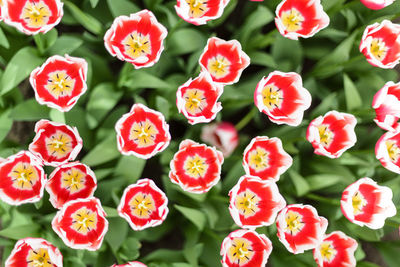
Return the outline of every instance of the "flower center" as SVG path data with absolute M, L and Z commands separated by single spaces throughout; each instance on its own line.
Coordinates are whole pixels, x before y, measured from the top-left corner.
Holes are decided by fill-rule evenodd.
M 397 162 L 400 156 L 400 149 L 396 144 L 394 141 L 388 140 L 386 143 L 388 154 L 390 158 L 393 162 Z
M 237 197 L 235 201 L 235 205 L 236 207 L 239 211 L 239 213 L 246 217 L 246 218 L 252 216 L 258 212 L 260 210 L 258 206 L 261 199 L 254 193 L 248 189 L 244 192 L 240 193 Z
M 334 135 L 332 131 L 327 128 L 329 127 L 325 125 L 322 125 L 318 126 L 319 135 L 320 137 L 320 141 L 323 145 L 324 146 L 328 146 L 332 143 Z
M 85 179 L 85 174 L 80 170 L 76 168 L 72 168 L 72 169 L 62 173 L 62 187 L 68 190 L 72 193 L 74 193 L 80 190 L 84 187 Z
M 125 47 L 125 53 L 129 56 L 134 59 L 151 54 L 151 46 L 150 37 L 147 33 L 147 35 L 142 35 L 142 33 L 135 31 L 134 31 L 125 38 L 122 42 L 122 43 Z
M 38 1 L 27 1 L 22 11 L 20 18 L 26 22 L 28 27 L 35 28 L 39 28 L 47 24 L 51 15 L 51 12 L 48 6 L 42 1 L 36 2 Z
M 283 96 L 281 89 L 280 89 L 273 85 L 267 85 L 262 91 L 263 101 L 264 105 L 270 110 L 274 109 L 275 108 L 280 108 L 283 100 Z
M 268 152 L 264 149 L 260 147 L 258 147 L 250 152 L 249 153 L 249 159 L 248 161 L 251 168 L 258 172 L 267 169 L 269 165 L 268 164 L 269 159 L 268 156 Z
M 192 157 L 187 157 L 184 164 L 184 168 L 186 175 L 188 175 L 193 178 L 197 178 L 204 177 L 208 168 L 208 166 L 206 163 L 206 159 L 203 158 L 197 155 L 196 155 Z
M 19 189 L 31 190 L 33 186 L 38 180 L 39 175 L 38 175 L 37 171 L 34 167 L 27 163 L 19 163 L 14 166 L 9 175 L 9 177 L 11 177 L 13 184 L 12 184 L 14 188 Z
M 229 60 L 223 56 L 219 55 L 218 55 L 210 60 L 209 59 L 207 68 L 211 75 L 217 78 L 221 78 L 225 76 L 229 73 L 230 67 L 231 64 Z
M 144 194 L 140 192 L 139 191 L 132 199 L 129 204 L 131 208 L 133 216 L 138 217 L 142 219 L 148 219 L 153 211 L 157 210 L 156 209 L 154 200 L 151 194 Z
M 231 262 L 240 265 L 248 263 L 250 261 L 254 254 L 254 252 L 251 245 L 249 241 L 243 238 L 233 238 L 232 243 L 228 253 L 228 256 Z
M 50 259 L 50 257 L 47 249 L 40 248 L 36 250 L 31 249 L 28 254 L 27 259 L 26 257 L 27 261 L 28 267 L 52 267 L 53 265 Z
M 288 32 L 295 32 L 301 29 L 302 29 L 302 23 L 303 23 L 305 19 L 304 18 L 300 12 L 294 8 L 292 8 L 292 9 L 288 11 L 282 12 L 281 19 L 284 26 Z
M 81 234 L 85 235 L 92 230 L 96 228 L 97 220 L 97 216 L 96 212 L 93 211 L 84 207 L 72 214 L 72 219 L 73 219 L 71 228 L 73 229 Z
M 206 98 L 203 91 L 196 89 L 187 89 L 184 95 L 185 102 L 186 100 L 185 108 L 188 113 L 193 115 L 202 112 L 206 105 L 207 105 Z
M 332 242 L 326 241 L 321 244 L 319 248 L 320 249 L 320 253 L 323 259 L 323 261 L 326 261 L 331 262 L 337 253 L 337 250 L 334 249 Z
M 363 208 L 363 207 L 367 205 L 367 201 L 366 200 L 362 195 L 360 192 L 356 192 L 353 196 L 352 198 L 352 202 L 353 210 L 354 215 L 357 215 L 361 213 Z
M 291 235 L 295 235 L 299 232 L 300 232 L 304 225 L 305 224 L 301 221 L 302 217 L 299 213 L 291 211 L 288 211 L 285 218 L 286 222 L 286 226 L 285 230 L 286 232 L 290 232 Z
M 189 16 L 193 18 L 198 18 L 204 15 L 208 10 L 207 4 L 207 0 L 186 0 L 186 2 L 189 6 Z
M 156 127 L 151 121 L 147 120 L 143 121 L 133 123 L 131 130 L 131 133 L 129 138 L 135 142 L 139 148 L 151 146 L 155 144 L 155 142 L 156 136 L 159 132 Z
M 371 43 L 370 47 L 370 51 L 371 53 L 377 60 L 382 61 L 386 56 L 388 48 L 387 48 L 385 43 L 380 39 L 378 38 L 374 38 Z
M 58 131 L 56 131 L 56 133 L 49 138 L 46 138 L 45 141 L 49 155 L 59 158 L 65 157 L 67 154 L 71 152 L 72 148 L 72 138 L 68 135 L 62 132 Z
M 71 96 L 75 83 L 75 79 L 73 79 L 68 75 L 67 75 L 66 71 L 56 71 L 51 73 L 50 72 L 48 82 L 45 86 L 45 87 L 52 96 L 56 98 L 68 96 Z

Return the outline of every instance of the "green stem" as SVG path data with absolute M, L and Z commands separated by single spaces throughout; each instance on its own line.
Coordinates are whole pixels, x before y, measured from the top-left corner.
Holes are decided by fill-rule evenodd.
M 253 118 L 253 117 L 255 114 L 256 109 L 255 108 L 251 108 L 253 109 L 243 118 L 235 125 L 236 130 L 239 131 L 247 125 Z
M 318 201 L 324 203 L 336 206 L 340 206 L 340 201 L 336 199 L 332 199 L 324 197 L 311 193 L 305 195 L 306 198 Z

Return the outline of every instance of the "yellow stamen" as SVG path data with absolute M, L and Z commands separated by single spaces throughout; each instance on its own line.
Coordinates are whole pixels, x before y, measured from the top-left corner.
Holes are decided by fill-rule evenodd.
M 151 213 L 155 211 L 156 209 L 155 203 L 153 197 L 149 194 L 137 193 L 131 200 L 129 204 L 131 208 L 132 212 L 132 214 L 136 217 L 144 219 L 148 219 L 150 217 Z
M 400 150 L 399 146 L 397 146 L 396 142 L 392 141 L 393 140 L 388 140 L 387 142 L 386 140 L 386 145 L 388 153 L 389 156 L 392 162 L 397 162 L 400 156 Z
M 260 147 L 256 147 L 256 148 L 249 152 L 248 161 L 249 164 L 251 168 L 258 172 L 266 169 L 269 167 L 268 162 L 269 160 L 268 156 L 268 152 L 264 149 Z
M 51 73 L 50 72 L 48 82 L 45 86 L 45 87 L 52 96 L 56 98 L 68 96 L 71 96 L 75 83 L 75 79 L 73 79 L 68 75 L 67 75 L 66 71 L 56 71 Z
M 46 138 L 45 141 L 49 155 L 59 158 L 65 157 L 66 155 L 72 151 L 72 138 L 68 135 L 65 133 L 60 131 L 56 131 L 56 133 L 49 138 Z
M 28 163 L 19 163 L 14 166 L 9 175 L 12 179 L 13 183 L 13 187 L 18 189 L 31 190 L 33 185 L 38 181 L 39 177 L 38 173 L 35 167 L 34 167 Z
M 319 127 L 318 125 L 318 129 L 320 137 L 320 142 L 323 146 L 327 147 L 328 146 L 332 143 L 334 135 L 334 133 L 330 130 L 328 126 L 324 125 L 320 125 Z
M 193 18 L 198 18 L 204 15 L 209 9 L 207 6 L 207 0 L 186 0 L 186 2 L 189 6 L 189 16 Z
M 270 110 L 272 110 L 275 108 L 280 108 L 283 101 L 283 95 L 282 90 L 273 85 L 267 85 L 262 91 L 263 101 L 264 105 Z
M 211 75 L 218 79 L 218 78 L 222 78 L 228 74 L 229 72 L 231 63 L 230 63 L 228 59 L 223 56 L 219 55 L 218 55 L 215 57 L 210 59 L 208 62 L 207 68 Z
M 22 11 L 20 18 L 26 22 L 28 27 L 35 28 L 39 28 L 47 24 L 51 15 L 51 11 L 47 5 L 42 1 L 36 2 L 38 1 L 27 1 Z
M 231 262 L 240 265 L 248 263 L 251 259 L 255 253 L 250 243 L 247 239 L 243 238 L 234 238 L 228 252 L 228 256 Z
M 206 106 L 207 105 L 206 98 L 203 91 L 196 89 L 188 89 L 183 96 L 186 102 L 185 107 L 186 111 L 190 114 L 193 115 L 202 112 L 203 110 Z
M 299 213 L 295 212 L 289 210 L 286 215 L 285 219 L 286 221 L 286 225 L 285 230 L 286 232 L 290 232 L 291 235 L 295 235 L 299 232 L 300 232 L 304 225 L 304 224 L 302 221 L 302 217 Z
M 29 267 L 52 267 L 53 265 L 53 263 L 52 263 L 47 249 L 41 248 L 34 250 L 33 249 L 28 252 L 28 255 L 26 259 L 27 265 Z
M 197 155 L 196 155 L 192 157 L 187 157 L 187 158 L 184 163 L 185 174 L 191 177 L 196 178 L 204 177 L 208 168 L 208 164 L 207 164 L 205 159 Z
M 301 29 L 302 29 L 302 23 L 303 23 L 305 19 L 304 18 L 299 11 L 294 8 L 292 8 L 292 9 L 288 11 L 282 12 L 281 19 L 282 22 L 284 26 L 288 32 L 295 32 Z
M 86 176 L 82 171 L 76 168 L 72 168 L 66 172 L 63 172 L 61 176 L 62 182 L 62 187 L 67 189 L 68 190 L 72 193 L 74 193 L 80 190 L 84 187 L 85 180 L 85 176 Z
M 252 216 L 258 212 L 260 210 L 258 206 L 261 199 L 254 193 L 250 190 L 246 190 L 245 192 L 240 193 L 237 197 L 235 201 L 235 205 L 239 212 L 241 214 L 246 218 Z
M 133 123 L 131 130 L 130 136 L 129 138 L 135 142 L 139 148 L 141 148 L 151 146 L 155 144 L 155 142 L 156 136 L 159 132 L 154 124 L 149 120 L 145 120 L 138 123 L 137 122 Z
M 84 207 L 75 212 L 72 216 L 73 221 L 72 222 L 72 228 L 76 231 L 84 235 L 96 228 L 97 222 L 97 216 L 96 212 L 93 211 Z
M 354 215 L 357 215 L 361 213 L 364 206 L 366 206 L 367 202 L 365 198 L 364 198 L 360 192 L 356 192 L 353 196 L 352 198 L 352 202 L 353 210 Z
M 376 38 L 374 38 L 371 43 L 370 47 L 370 51 L 371 53 L 377 60 L 382 61 L 386 56 L 388 48 L 387 48 L 385 43 L 380 39 Z
M 142 35 L 142 34 L 135 31 L 128 35 L 122 42 L 122 43 L 125 47 L 125 53 L 129 56 L 134 59 L 151 54 L 151 47 L 150 36 L 148 35 Z
M 336 251 L 334 247 L 332 243 L 333 242 L 327 241 L 321 244 L 319 248 L 320 249 L 320 253 L 323 259 L 323 261 L 326 261 L 331 262 L 337 253 L 337 249 Z

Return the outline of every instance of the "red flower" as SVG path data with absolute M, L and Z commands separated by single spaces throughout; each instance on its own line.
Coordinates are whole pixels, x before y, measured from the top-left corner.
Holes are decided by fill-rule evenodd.
M 95 251 L 101 247 L 104 237 L 108 229 L 108 222 L 105 218 L 106 214 L 103 209 L 100 202 L 97 198 L 92 197 L 87 199 L 78 199 L 67 202 L 57 213 L 52 222 L 52 228 L 64 242 L 68 246 L 75 249 L 86 249 L 91 251 Z
M 295 254 L 302 253 L 306 250 L 313 249 L 322 241 L 329 222 L 323 217 L 318 216 L 317 210 L 313 207 L 309 205 L 296 204 L 292 204 L 283 209 L 279 214 L 277 218 L 277 222 L 278 238 L 285 246 L 289 251 Z
M 53 122 L 46 120 L 41 120 L 36 123 L 35 128 L 36 135 L 33 141 L 29 146 L 29 150 L 36 156 L 44 162 L 44 164 L 56 167 L 67 162 L 75 159 L 82 147 L 82 140 L 76 128 L 60 123 Z
M 360 0 L 362 4 L 364 4 L 367 8 L 375 10 L 378 10 L 383 8 L 392 4 L 395 0 Z
M 391 21 L 385 20 L 380 23 L 375 23 L 371 25 L 367 26 L 363 34 L 359 49 L 365 56 L 367 60 L 371 65 L 382 68 L 389 69 L 394 68 L 400 61 L 400 38 L 397 37 L 400 35 L 400 24 L 393 24 Z
M 152 110 L 141 104 L 134 104 L 132 107 L 130 112 L 122 116 L 118 121 L 115 126 L 117 134 L 118 148 L 121 153 L 125 155 L 133 155 L 140 158 L 147 159 L 164 150 L 169 144 L 171 137 L 169 131 L 169 127 L 162 113 Z
M 265 136 L 263 137 L 256 137 L 252 139 L 250 143 L 246 148 L 243 155 L 243 161 L 242 163 L 247 175 L 255 176 L 259 177 L 264 180 L 271 180 L 278 181 L 280 175 L 286 171 L 292 164 L 292 160 L 291 156 L 284 151 L 281 140 L 277 137 L 269 138 Z
M 118 207 L 118 212 L 120 216 L 127 220 L 132 229 L 136 231 L 142 230 L 151 227 L 157 226 L 163 223 L 168 213 L 168 200 L 164 192 L 159 189 L 151 179 L 140 179 L 136 184 L 132 184 L 125 189 L 122 198 Z
M 302 120 L 304 111 L 310 107 L 311 103 L 311 94 L 303 87 L 301 75 L 293 72 L 285 73 L 279 71 L 275 71 L 270 73 L 266 79 L 265 77 L 258 83 L 254 95 L 254 101 L 259 111 L 267 114 L 271 121 L 278 124 L 287 124 L 293 126 L 298 126 Z
M 226 5 L 224 0 L 177 0 L 177 5 L 175 5 L 175 9 L 179 17 L 180 17 L 186 21 L 195 25 L 201 25 L 206 24 L 208 21 L 220 18 L 224 10 L 225 5 Z
M 29 35 L 48 32 L 60 22 L 63 15 L 63 3 L 59 0 L 13 0 L 15 1 L 5 0 L 2 7 L 2 15 L 4 19 L 4 22 L 16 28 L 22 32 Z
M 387 132 L 381 136 L 381 137 L 377 142 L 375 147 L 375 151 L 376 157 L 381 163 L 385 168 L 393 172 L 400 174 L 400 128 L 398 128 L 393 132 Z
M 353 238 L 349 237 L 340 231 L 335 231 L 328 235 L 326 235 L 322 242 L 315 248 L 313 253 L 315 261 L 316 261 L 319 267 L 349 267 L 356 266 L 356 260 L 354 254 L 358 246 L 357 242 Z
M 180 142 L 179 151 L 174 156 L 170 164 L 171 171 L 169 173 L 169 177 L 173 183 L 180 185 L 183 190 L 193 193 L 201 194 L 210 190 L 220 180 L 221 166 L 224 160 L 222 153 L 213 147 L 209 147 L 203 144 L 200 144 L 188 139 Z
M 29 238 L 18 240 L 10 254 L 5 263 L 6 267 L 34 267 L 38 266 L 49 267 L 47 266 L 62 267 L 63 265 L 63 257 L 58 248 L 54 246 L 46 240 L 41 238 Z
M 124 16 L 120 16 L 115 19 L 110 29 L 106 33 L 104 37 L 105 45 L 106 48 L 111 55 L 123 61 L 126 61 L 133 64 L 136 69 L 153 66 L 159 59 L 164 47 L 163 42 L 167 35 L 167 29 L 161 24 L 157 20 L 153 13 L 148 10 L 144 10 L 130 15 L 130 17 Z
M 212 121 L 216 116 L 218 112 L 222 109 L 221 103 L 217 102 L 219 97 L 223 94 L 223 86 L 215 83 L 207 72 L 202 72 L 195 80 L 189 79 L 186 83 L 179 87 L 176 94 L 177 96 L 176 104 L 179 111 L 181 113 L 188 119 L 190 124 L 205 123 Z
M 125 264 L 117 265 L 115 264 L 110 267 L 147 267 L 146 265 L 140 262 L 136 261 L 131 261 L 133 262 L 129 262 Z
M 244 51 L 243 53 L 240 43 L 236 40 L 226 41 L 216 37 L 208 38 L 208 41 L 203 53 L 200 57 L 199 62 L 203 71 L 207 72 L 211 75 L 213 82 L 224 84 L 232 84 L 238 82 L 242 72 L 250 63 L 250 59 Z
M 210 124 L 203 126 L 201 134 L 201 140 L 210 144 L 215 147 L 222 152 L 225 157 L 230 156 L 239 143 L 239 138 L 238 133 L 234 125 L 228 122 L 221 122 L 219 123 Z
M 398 121 L 400 117 L 400 83 L 387 82 L 375 95 L 373 101 L 372 106 L 375 110 L 376 114 L 376 118 L 374 120 L 378 126 L 385 130 L 390 131 L 394 131 L 399 126 Z
M 0 21 L 4 20 L 3 19 L 3 13 L 2 15 L 3 11 L 2 13 L 3 6 L 2 8 L 3 5 L 2 0 L 0 0 Z
M 270 254 L 272 250 L 272 244 L 270 240 L 263 234 L 258 234 L 256 231 L 240 229 L 230 233 L 223 241 L 221 247 L 220 255 L 223 257 L 221 262 L 223 267 L 235 267 L 239 266 L 246 267 L 260 267 L 265 266 L 268 260 Z
M 52 172 L 48 181 L 46 185 L 46 189 L 50 196 L 50 201 L 55 208 L 60 209 L 66 202 L 80 198 L 88 198 L 93 196 L 93 194 L 97 187 L 97 183 L 95 175 L 91 169 L 84 164 L 77 162 L 73 162 L 61 166 L 57 168 Z
M 28 203 L 33 203 L 38 201 L 42 198 L 46 180 L 46 176 L 41 163 L 37 158 L 28 151 L 21 151 L 15 155 L 11 156 L 0 163 L 0 199 L 11 205 L 18 205 Z
M 392 198 L 393 194 L 391 188 L 384 186 L 380 186 L 370 178 L 366 177 L 367 178 L 362 178 L 350 185 L 344 190 L 341 200 L 341 208 L 343 213 L 347 219 L 356 224 L 362 226 L 366 226 L 372 229 L 378 229 L 383 227 L 386 218 L 396 215 L 396 208 L 393 203 Z
M 48 57 L 47 61 L 41 66 L 33 70 L 30 76 L 30 82 L 35 92 L 36 100 L 42 105 L 46 105 L 52 108 L 55 108 L 62 112 L 67 112 L 75 105 L 81 95 L 85 93 L 87 88 L 86 82 L 87 66 L 85 59 L 65 55 L 65 57 L 57 56 Z
M 280 193 L 278 188 L 275 182 L 270 180 L 263 180 L 258 177 L 248 176 L 242 176 L 239 180 L 237 184 L 233 187 L 229 193 L 230 199 L 229 211 L 236 224 L 241 227 L 250 229 L 264 226 L 268 226 L 274 223 L 278 212 L 286 206 L 286 202 Z
M 307 131 L 307 140 L 311 143 L 314 148 L 314 153 L 320 155 L 326 156 L 330 158 L 337 158 L 341 156 L 343 152 L 344 152 L 356 143 L 357 139 L 354 129 L 357 122 L 356 118 L 352 114 L 342 113 L 335 111 L 331 111 L 322 116 L 320 116 L 312 121 L 309 125 Z
M 277 6 L 275 22 L 279 31 L 283 36 L 294 40 L 298 40 L 298 37 L 308 38 L 314 36 L 315 34 L 329 25 L 330 20 L 328 16 L 324 11 L 320 0 L 284 0 Z

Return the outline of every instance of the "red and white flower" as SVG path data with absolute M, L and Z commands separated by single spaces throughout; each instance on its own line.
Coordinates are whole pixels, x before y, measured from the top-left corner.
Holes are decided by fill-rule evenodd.
M 6 261 L 5 264 L 6 267 L 34 267 L 38 266 L 49 267 L 47 266 L 62 267 L 63 265 L 63 257 L 59 249 L 46 240 L 41 238 L 28 238 L 18 240 Z
M 30 76 L 30 82 L 35 92 L 36 99 L 41 105 L 45 105 L 57 109 L 62 112 L 68 112 L 76 103 L 81 95 L 85 93 L 87 89 L 86 80 L 87 70 L 88 66 L 86 60 L 82 58 L 72 57 L 66 55 L 63 57 L 57 55 L 49 58 L 47 60 L 42 66 L 33 70 Z
M 223 91 L 223 86 L 218 84 L 214 83 L 210 75 L 206 72 L 202 72 L 195 80 L 190 79 L 185 83 L 179 87 L 176 94 L 177 96 L 176 104 L 179 111 L 181 113 L 187 118 L 190 124 L 205 123 L 212 121 L 216 116 L 218 112 L 222 109 L 221 103 L 217 102 Z
M 2 8 L 3 4 L 3 0 L 0 0 L 0 21 L 4 20 L 3 19 L 3 10 L 2 12 L 3 6 Z
M 106 48 L 111 55 L 123 61 L 126 61 L 133 64 L 136 69 L 153 66 L 159 59 L 164 47 L 163 42 L 167 35 L 167 29 L 161 24 L 157 20 L 153 13 L 148 10 L 143 10 L 128 16 L 120 16 L 115 19 L 110 29 L 106 33 L 104 37 L 105 45 Z
M 293 72 L 285 73 L 279 71 L 275 71 L 270 73 L 267 78 L 264 77 L 257 85 L 254 95 L 254 101 L 259 111 L 266 114 L 272 122 L 279 124 L 287 124 L 291 126 L 298 126 L 302 120 L 304 111 L 310 107 L 311 103 L 311 94 L 303 87 L 301 75 Z
M 238 133 L 234 125 L 228 122 L 222 122 L 218 123 L 208 124 L 203 126 L 201 134 L 201 140 L 210 144 L 215 147 L 222 152 L 225 157 L 230 156 L 239 143 L 239 138 Z
M 359 49 L 365 56 L 368 62 L 372 65 L 378 67 L 387 69 L 391 69 L 395 67 L 400 61 L 400 24 L 395 24 L 388 20 L 385 20 L 380 23 L 375 23 L 371 25 L 367 26 L 363 34 Z
M 275 22 L 279 31 L 284 37 L 295 40 L 298 40 L 299 37 L 306 38 L 312 37 L 318 32 L 328 26 L 330 21 L 329 17 L 324 11 L 320 0 L 284 0 L 277 6 Z
M 29 35 L 48 32 L 60 22 L 63 15 L 63 3 L 59 0 L 4 0 L 2 7 L 2 14 L 4 22 L 16 28 L 22 32 Z
M 356 260 L 354 254 L 356 249 L 358 245 L 356 241 L 352 238 L 346 235 L 340 231 L 336 231 L 325 236 L 322 242 L 315 248 L 313 252 L 314 258 L 317 263 L 319 267 L 356 267 Z
M 75 249 L 84 249 L 94 251 L 101 247 L 104 237 L 108 229 L 108 222 L 105 218 L 106 214 L 102 207 L 100 202 L 97 198 L 91 197 L 92 198 L 72 200 L 66 203 L 57 213 L 52 222 L 52 228 L 64 242 L 68 246 Z
M 65 164 L 57 168 L 52 172 L 48 181 L 46 185 L 46 190 L 50 196 L 50 201 L 55 208 L 60 209 L 66 202 L 80 198 L 88 198 L 93 196 L 93 194 L 97 187 L 96 177 L 93 171 L 87 166 L 79 162 L 73 162 L 71 163 Z
M 291 166 L 293 161 L 291 157 L 288 153 L 284 151 L 281 140 L 277 137 L 269 138 L 265 136 L 259 136 L 252 139 L 250 143 L 245 149 L 243 156 L 243 161 L 242 163 L 247 175 L 255 176 L 259 177 L 264 180 L 270 180 L 277 181 L 279 180 L 279 176 L 283 173 Z
M 177 5 L 175 5 L 175 9 L 179 17 L 192 24 L 197 25 L 202 25 L 207 23 L 208 21 L 217 19 L 223 14 L 224 8 L 226 5 L 225 0 L 177 0 Z
M 314 249 L 323 239 L 329 222 L 323 217 L 319 216 L 316 209 L 310 205 L 292 204 L 283 209 L 279 214 L 277 218 L 277 222 L 278 238 L 285 246 L 289 251 L 295 254 L 303 253 L 305 250 Z
M 223 241 L 221 247 L 220 255 L 222 256 L 222 266 L 227 267 L 236 267 L 240 266 L 247 267 L 261 267 L 265 266 L 271 253 L 272 249 L 272 244 L 270 240 L 263 234 L 258 234 L 256 231 L 240 229 L 230 233 Z
M 47 179 L 41 163 L 37 158 L 28 151 L 21 151 L 15 155 L 11 156 L 0 163 L 0 199 L 11 205 L 19 205 L 27 203 L 33 203 L 38 201 L 42 198 L 45 185 Z
M 229 210 L 232 217 L 237 225 L 243 228 L 253 229 L 259 227 L 268 226 L 274 223 L 278 212 L 286 206 L 286 202 L 280 193 L 278 188 L 275 182 L 270 180 L 263 180 L 258 177 L 248 176 L 242 176 L 234 187 L 229 191 L 230 201 Z
M 380 128 L 389 131 L 395 131 L 398 126 L 399 126 L 398 121 L 400 117 L 400 83 L 387 82 L 375 95 L 373 101 L 372 106 L 375 110 L 376 116 L 374 120 Z
M 393 172 L 400 174 L 400 128 L 398 128 L 393 132 L 387 132 L 381 136 L 381 137 L 377 142 L 375 147 L 375 151 L 376 157 L 381 163 L 385 168 Z
M 222 153 L 214 148 L 187 139 L 180 143 L 179 150 L 174 156 L 170 164 L 171 171 L 169 173 L 169 177 L 173 183 L 179 184 L 181 188 L 186 191 L 199 194 L 209 191 L 213 186 L 217 184 L 220 179 L 221 170 L 221 166 L 224 160 Z
M 341 208 L 343 213 L 347 219 L 356 224 L 362 226 L 366 226 L 372 229 L 378 229 L 383 227 L 385 222 L 386 218 L 396 215 L 396 208 L 392 200 L 393 192 L 389 187 L 376 185 L 378 184 L 370 178 L 366 177 L 367 178 L 362 178 L 350 185 L 344 190 L 341 200 Z
M 144 178 L 146 179 L 141 179 L 136 183 L 129 186 L 125 189 L 122 198 L 118 207 L 118 212 L 120 216 L 127 220 L 133 230 L 138 231 L 151 227 L 157 226 L 163 223 L 169 211 L 168 206 L 168 199 L 163 191 L 160 190 L 152 180 Z
M 204 51 L 200 57 L 199 63 L 203 71 L 207 72 L 211 75 L 213 82 L 224 84 L 232 84 L 238 82 L 242 72 L 250 63 L 250 59 L 246 53 L 242 51 L 241 44 L 236 40 L 226 41 L 217 37 L 213 37 L 208 39 L 207 45 L 204 49 Z
M 342 113 L 335 111 L 331 111 L 322 116 L 320 116 L 310 122 L 307 131 L 307 140 L 311 143 L 314 148 L 314 153 L 320 155 L 326 156 L 330 158 L 339 158 L 344 152 L 355 144 L 357 140 L 357 138 L 354 130 L 357 122 L 356 118 L 352 114 Z
M 375 10 L 378 10 L 383 8 L 392 4 L 395 0 L 360 0 L 362 4 L 364 4 L 367 8 Z
M 46 120 L 41 120 L 36 123 L 35 128 L 36 135 L 33 141 L 29 146 L 29 150 L 37 157 L 43 161 L 45 165 L 48 165 L 56 167 L 69 161 L 74 160 L 82 148 L 83 143 L 76 127 L 71 127 L 67 125 Z
M 169 126 L 166 122 L 162 113 L 152 110 L 141 104 L 134 104 L 129 113 L 123 115 L 118 121 L 115 126 L 117 134 L 118 148 L 121 153 L 125 155 L 133 155 L 140 158 L 147 159 L 164 150 L 169 145 L 171 138 L 169 131 Z
M 133 262 L 127 262 L 129 263 L 119 265 L 115 264 L 110 267 L 146 267 L 148 266 L 140 262 L 136 261 L 131 261 Z

